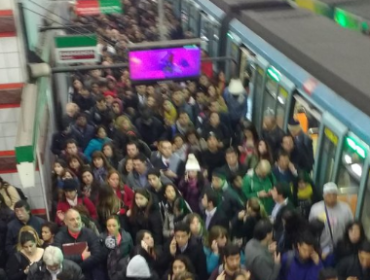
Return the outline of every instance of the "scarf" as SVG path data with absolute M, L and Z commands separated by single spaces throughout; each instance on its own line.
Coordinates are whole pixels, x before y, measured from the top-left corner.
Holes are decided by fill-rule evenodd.
M 78 205 L 78 199 L 77 194 L 74 200 L 69 200 L 71 199 L 66 198 L 66 200 L 71 207 L 74 207 Z

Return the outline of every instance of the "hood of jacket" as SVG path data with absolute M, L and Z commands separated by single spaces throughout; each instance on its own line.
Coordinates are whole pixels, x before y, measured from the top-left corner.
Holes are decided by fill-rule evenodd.
M 140 255 L 135 255 L 129 262 L 127 267 L 126 276 L 132 278 L 150 278 L 151 276 L 150 270 L 145 258 Z

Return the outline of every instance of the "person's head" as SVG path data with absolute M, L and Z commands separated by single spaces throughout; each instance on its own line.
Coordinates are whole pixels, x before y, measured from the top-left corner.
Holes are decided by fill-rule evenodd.
M 221 226 L 214 226 L 209 230 L 208 239 L 208 244 L 210 247 L 215 240 L 219 248 L 224 248 L 228 240 L 228 234 L 227 229 Z
M 277 162 L 278 167 L 282 170 L 284 171 L 288 170 L 290 161 L 289 154 L 284 151 L 280 151 L 278 155 Z
M 295 120 L 296 119 L 291 119 L 288 123 L 288 129 L 290 133 L 293 137 L 297 136 L 301 131 L 301 127 L 299 121 Z
M 102 168 L 110 169 L 109 168 L 109 164 L 105 156 L 102 152 L 98 151 L 95 151 L 92 155 L 92 167 L 97 169 Z
M 77 155 L 70 155 L 67 160 L 69 168 L 71 168 L 73 170 L 79 170 L 84 164 L 81 158 Z
M 273 129 L 274 128 L 276 124 L 275 111 L 270 108 L 268 108 L 264 113 L 263 124 L 264 126 L 268 131 Z
M 96 129 L 96 130 L 95 134 L 97 138 L 101 139 L 105 139 L 107 136 L 106 130 L 104 126 L 98 126 Z
M 176 223 L 174 229 L 174 237 L 178 246 L 181 248 L 187 245 L 191 234 L 189 225 L 183 222 L 178 222 L 180 223 Z
M 226 161 L 229 166 L 236 166 L 238 163 L 238 154 L 236 150 L 232 147 L 231 147 L 227 149 L 226 150 Z
M 184 102 L 185 98 L 184 100 L 184 95 L 182 91 L 180 90 L 173 92 L 172 99 L 173 103 L 177 106 L 181 106 Z
M 146 172 L 147 168 L 146 157 L 142 154 L 140 154 L 133 158 L 133 166 L 135 171 L 140 174 L 144 174 Z
M 185 140 L 184 142 L 184 137 L 180 134 L 176 134 L 178 135 L 175 135 L 173 139 L 173 143 L 174 149 L 181 149 L 183 147 Z
M 41 247 L 43 243 L 39 236 L 37 231 L 31 226 L 27 225 L 24 226 L 23 225 L 19 231 L 18 236 L 18 240 L 17 249 L 18 251 L 22 249 L 20 241 L 20 236 L 23 232 L 27 232 L 31 233 L 35 237 L 36 245 L 36 246 Z
M 193 153 L 190 153 L 186 162 L 185 169 L 189 180 L 190 179 L 197 179 L 202 178 L 201 175 L 201 168 L 198 161 L 196 157 Z
M 212 112 L 219 113 L 220 111 L 220 106 L 217 100 L 211 100 L 208 105 L 209 112 L 210 112 L 214 113 Z
M 299 258 L 303 261 L 308 261 L 311 257 L 311 256 L 315 251 L 314 246 L 315 248 L 315 239 L 311 233 L 309 232 L 305 232 L 302 234 L 299 235 L 297 245 L 297 249 L 299 256 Z
M 190 228 L 191 234 L 196 237 L 201 235 L 204 227 L 204 224 L 201 217 L 196 213 L 191 213 L 186 216 L 186 221 Z
M 298 188 L 300 189 L 304 189 L 308 186 L 307 185 L 311 183 L 311 179 L 308 173 L 304 171 L 299 171 L 298 174 L 297 180 L 298 184 Z
M 231 182 L 233 187 L 239 189 L 243 188 L 242 187 L 243 181 L 243 175 L 242 173 L 238 173 L 233 176 L 232 175 Z
M 338 276 L 337 271 L 333 268 L 325 268 L 320 271 L 318 280 L 338 280 Z
M 73 87 L 77 92 L 83 88 L 83 84 L 81 80 L 78 78 L 76 77 L 74 78 L 72 83 Z
M 147 178 L 148 182 L 150 186 L 151 186 L 155 189 L 157 189 L 161 187 L 162 185 L 160 178 L 160 171 L 157 169 L 151 169 L 148 171 Z
M 107 109 L 107 105 L 106 100 L 104 96 L 105 95 L 99 94 L 96 97 L 96 108 L 100 111 L 105 111 Z M 103 89 L 105 90 L 100 90 L 103 92 L 107 90 L 107 88 Z
M 195 280 L 196 278 L 193 273 L 192 273 L 185 271 L 178 274 L 179 275 L 174 276 L 173 280 Z
M 220 123 L 220 118 L 218 113 L 217 112 L 213 112 L 210 114 L 209 121 L 210 125 L 214 127 L 218 126 Z
M 261 158 L 261 156 L 266 154 L 269 153 L 269 147 L 266 141 L 264 140 L 260 140 L 258 141 L 257 150 L 258 154 Z
M 67 154 L 70 155 L 74 155 L 78 154 L 78 149 L 76 140 L 72 139 L 68 139 L 66 142 L 66 144 L 65 149 Z
M 129 158 L 133 158 L 137 156 L 138 155 L 140 151 L 139 150 L 138 144 L 135 142 L 130 142 L 128 143 L 127 143 L 126 147 L 126 151 L 127 155 Z
M 115 216 L 110 216 L 106 221 L 106 225 L 107 231 L 110 236 L 117 236 L 120 231 L 120 222 L 118 216 L 114 215 Z
M 152 203 L 152 198 L 150 192 L 146 189 L 136 189 L 134 195 L 134 201 L 135 201 L 134 205 L 139 209 L 149 209 Z
M 260 219 L 262 220 L 258 221 L 254 229 L 253 236 L 255 239 L 266 244 L 266 245 L 270 243 L 272 241 L 273 235 L 273 228 L 272 224 L 269 219 Z
M 287 198 L 288 198 L 291 192 L 290 193 L 290 188 L 289 184 L 285 183 L 277 183 L 272 189 L 271 193 L 273 200 L 277 203 L 281 203 Z
M 102 148 L 102 151 L 106 158 L 110 158 L 114 156 L 115 153 L 113 144 L 110 142 L 108 142 L 104 144 Z
M 247 201 L 246 205 L 246 209 L 249 214 L 253 216 L 255 216 L 261 213 L 261 206 L 259 201 L 258 198 L 251 198 Z
M 362 241 L 366 239 L 366 237 L 362 223 L 358 221 L 351 221 L 346 227 L 346 229 L 344 235 L 344 241 L 349 244 L 358 244 L 362 242 Z
M 324 201 L 326 206 L 330 207 L 334 207 L 337 203 L 338 189 L 337 185 L 333 182 L 329 182 L 325 184 L 323 188 L 323 195 Z
M 218 168 L 214 170 L 212 174 L 212 184 L 213 188 L 217 190 L 221 189 L 224 185 L 226 181 L 226 176 L 222 169 Z
M 146 95 L 146 85 L 139 85 L 135 87 L 136 90 L 138 94 L 142 95 Z
M 265 178 L 266 177 L 270 174 L 271 170 L 271 165 L 269 161 L 264 159 L 260 160 L 255 169 L 256 175 L 261 178 Z
M 370 267 L 370 242 L 366 240 L 362 242 L 359 248 L 358 255 L 359 260 L 360 264 L 363 269 L 369 269 Z
M 164 188 L 164 195 L 168 202 L 174 202 L 176 198 L 178 195 L 178 191 L 175 185 L 171 183 L 167 184 L 166 184 Z
M 126 175 L 133 171 L 134 168 L 133 161 L 131 158 L 127 158 L 124 162 L 123 167 L 122 174 Z
M 37 250 L 37 242 L 36 238 L 34 234 L 28 231 L 24 231 L 19 234 L 19 243 L 17 247 L 21 248 L 22 251 L 28 256 L 33 256 L 36 254 Z
M 214 85 L 209 85 L 207 90 L 208 96 L 212 99 L 217 99 L 218 95 L 216 88 Z
M 43 262 L 45 263 L 47 270 L 48 270 L 53 273 L 58 271 L 62 269 L 62 264 L 64 260 L 64 257 L 62 252 L 60 248 L 53 246 L 48 246 L 45 250 L 43 256 Z
M 165 112 L 170 112 L 174 107 L 170 100 L 165 100 L 163 103 L 163 108 Z
M 285 135 L 282 139 L 282 143 L 281 145 L 283 150 L 289 154 L 293 151 L 294 147 L 294 140 L 292 136 L 290 135 Z
M 211 132 L 208 136 L 207 139 L 207 145 L 208 149 L 213 150 L 217 149 L 218 145 L 218 140 L 215 134 Z
M 123 184 L 121 177 L 118 171 L 113 169 L 112 169 L 108 172 L 107 181 L 108 185 L 112 188 L 115 189 L 119 189 Z
M 29 221 L 31 213 L 29 204 L 25 201 L 24 200 L 20 200 L 14 204 L 14 212 L 18 220 L 22 222 L 22 223 L 26 223 Z
M 77 233 L 81 231 L 82 227 L 82 223 L 80 214 L 77 210 L 73 209 L 69 209 L 65 214 L 64 223 L 70 232 L 75 233 Z
M 188 258 L 187 256 L 183 255 L 178 255 L 180 256 L 176 256 L 173 261 L 171 266 L 172 270 L 172 275 L 175 276 L 179 275 L 180 273 L 187 272 L 193 272 L 193 270 L 194 270 L 191 262 Z
M 67 165 L 64 160 L 58 159 L 56 159 L 54 163 L 54 167 L 53 169 L 54 173 L 58 176 L 62 176 L 64 172 L 67 167 Z
M 239 246 L 232 244 L 227 244 L 224 249 L 224 257 L 223 261 L 225 269 L 230 273 L 230 272 L 235 273 L 236 271 L 240 269 L 240 261 L 241 259 L 240 250 Z
M 200 105 L 201 105 L 205 104 L 207 99 L 206 100 L 206 96 L 204 92 L 199 90 L 200 91 L 197 91 L 195 96 L 196 102 Z
M 78 185 L 77 181 L 73 179 L 65 179 L 63 182 L 63 189 L 66 200 L 67 199 L 72 201 L 76 199 L 77 195 Z
M 116 128 L 123 131 L 127 131 L 132 128 L 132 123 L 130 119 L 126 116 L 122 115 L 117 118 L 115 124 Z
M 190 119 L 188 113 L 185 111 L 181 111 L 179 114 L 178 120 L 180 125 L 183 126 L 185 126 L 189 124 L 190 123 Z
M 172 143 L 169 141 L 162 141 L 161 144 L 161 149 L 160 151 L 162 155 L 166 158 L 170 158 L 172 154 L 173 150 L 172 149 Z
M 86 186 L 91 186 L 94 181 L 94 176 L 92 170 L 89 168 L 84 168 L 81 173 L 82 183 Z
M 252 123 L 248 123 L 244 125 L 243 126 L 243 134 L 244 138 L 248 141 L 249 140 L 254 142 L 254 144 L 257 144 L 258 140 L 258 135 L 257 131 L 255 127 Z
M 149 248 L 154 248 L 154 239 L 150 231 L 146 230 L 141 230 L 137 232 L 136 237 L 136 244 L 140 244 L 142 240 L 143 241 L 147 244 Z
M 58 230 L 58 225 L 55 223 L 47 221 L 42 225 L 41 232 L 42 240 L 47 243 L 52 243 L 54 239 L 54 236 L 57 234 Z
M 201 201 L 203 207 L 208 210 L 212 210 L 218 206 L 219 202 L 218 194 L 213 190 L 209 189 L 203 193 Z

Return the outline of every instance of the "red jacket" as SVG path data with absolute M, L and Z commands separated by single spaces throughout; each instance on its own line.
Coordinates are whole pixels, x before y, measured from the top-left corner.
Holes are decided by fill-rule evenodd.
M 93 204 L 89 198 L 85 197 L 84 198 L 78 197 L 77 202 L 78 205 L 84 205 L 88 211 L 92 219 L 97 219 L 97 214 L 95 205 Z M 68 202 L 66 201 L 62 201 L 57 203 L 57 212 L 61 210 L 64 214 L 65 213 L 71 208 L 72 208 Z M 64 224 L 63 223 L 58 217 L 57 215 L 56 218 L 56 223 L 60 225 Z
M 124 205 L 129 209 L 131 209 L 133 203 L 134 197 L 134 192 L 126 185 L 124 185 L 123 190 L 117 189 L 115 190 L 116 192 L 117 197 L 122 201 L 123 201 Z
M 212 79 L 213 77 L 213 63 L 210 61 L 205 61 L 201 63 L 201 70 L 202 74 L 206 75 L 209 79 Z

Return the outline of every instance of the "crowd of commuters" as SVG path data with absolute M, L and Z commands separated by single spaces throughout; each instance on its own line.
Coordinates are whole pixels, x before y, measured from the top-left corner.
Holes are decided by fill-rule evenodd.
M 71 100 L 61 122 L 62 129 L 53 136 L 52 150 L 55 155 L 53 170 L 52 222 L 33 216 L 21 190 L 0 178 L 0 279 L 16 280 L 113 280 L 136 279 L 191 280 L 370 280 L 370 246 L 360 222 L 355 221 L 348 205 L 337 200 L 338 187 L 330 181 L 323 186 L 315 186 L 310 178 L 314 161 L 312 141 L 300 128 L 300 123 L 292 118 L 286 134 L 277 124 L 273 110 L 268 109 L 264 114 L 262 134 L 258 134 L 254 126 L 245 119 L 247 108 L 247 90 L 239 80 L 233 79 L 227 84 L 222 72 L 214 76 L 207 65 L 203 65 L 203 73 L 197 81 L 143 85 L 132 85 L 128 69 L 104 69 L 75 74 L 72 78 Z M 100 38 L 101 64 L 110 65 L 127 59 L 126 43 L 156 40 L 157 34 L 154 2 L 124 0 L 125 15 L 90 17 L 75 17 L 74 24 L 91 24 Z M 165 7 L 169 38 L 177 39 L 192 35 L 183 31 L 178 20 L 172 16 L 171 7 Z

